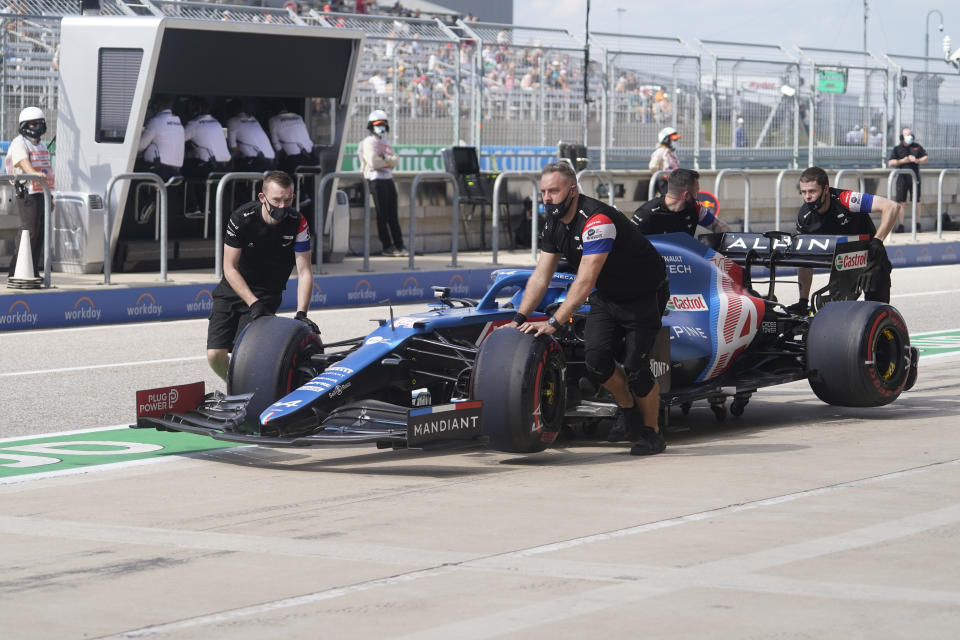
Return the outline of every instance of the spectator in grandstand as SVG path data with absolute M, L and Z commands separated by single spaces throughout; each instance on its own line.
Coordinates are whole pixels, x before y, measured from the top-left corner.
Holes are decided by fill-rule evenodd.
M 386 113 L 378 109 L 371 112 L 368 117 L 367 128 L 370 134 L 359 143 L 358 153 L 364 178 L 368 180 L 376 209 L 378 234 L 383 248 L 381 254 L 391 256 L 403 256 L 407 254 L 403 241 L 397 213 L 397 192 L 392 176 L 392 171 L 399 163 L 398 157 L 394 152 L 388 136 L 389 125 Z
M 698 198 L 700 191 L 699 180 L 700 176 L 698 172 L 688 169 L 678 168 L 670 174 L 666 194 L 645 203 L 636 210 L 632 219 L 645 235 L 678 232 L 684 232 L 694 236 L 698 225 L 708 229 L 713 232 L 727 232 L 730 228 L 715 215 L 716 207 L 709 208 L 701 206 Z
M 861 125 L 855 125 L 850 131 L 845 134 L 845 143 L 849 145 L 863 145 L 863 133 Z
M 200 182 L 204 181 L 213 172 L 228 172 L 231 157 L 229 152 L 221 123 L 210 114 L 206 100 L 200 97 L 192 97 L 189 103 L 189 112 L 191 117 L 184 129 L 185 149 L 185 158 L 182 172 L 185 177 Z M 187 207 L 185 212 L 187 216 L 193 216 L 201 213 L 199 205 L 205 187 L 201 183 L 187 186 Z
M 916 181 L 917 216 L 919 220 L 921 207 L 921 186 L 920 165 L 927 163 L 929 159 L 925 149 L 917 142 L 911 129 L 905 126 L 900 133 L 900 143 L 892 149 L 888 165 L 892 168 L 908 169 L 914 173 Z M 912 204 L 912 182 L 908 175 L 897 175 L 895 202 L 902 204 L 910 199 Z M 895 232 L 900 233 L 904 232 L 904 215 L 905 207 L 900 207 Z M 920 228 L 919 221 L 917 227 L 918 232 Z
M 666 92 L 661 88 L 656 93 L 653 99 L 653 104 L 652 109 L 654 122 L 661 124 L 667 121 L 672 116 L 672 104 Z
M 867 140 L 868 146 L 873 147 L 878 147 L 882 146 L 883 142 L 883 134 L 880 134 L 876 126 L 872 126 L 869 128 L 869 132 Z
M 227 102 L 226 108 L 228 116 L 227 127 L 227 141 L 233 160 L 235 170 L 261 172 L 273 169 L 276 165 L 275 153 L 268 137 L 258 120 L 244 111 L 242 103 L 237 99 L 233 98 Z
M 734 132 L 734 137 L 735 147 L 740 148 L 744 148 L 748 146 L 747 135 L 743 117 L 737 117 L 737 125 Z
M 213 292 L 213 305 L 208 325 L 207 358 L 212 370 L 226 380 L 229 353 L 233 348 L 236 337 L 247 324 L 261 317 L 275 315 L 292 270 L 296 266 L 298 280 L 296 318 L 309 326 L 317 334 L 320 328 L 307 317 L 313 286 L 310 237 L 306 218 L 293 208 L 294 194 L 292 178 L 283 172 L 273 170 L 263 179 L 263 190 L 256 201 L 243 205 L 233 212 L 227 224 L 223 249 L 223 278 Z
M 877 265 L 864 289 L 865 300 L 889 302 L 891 281 L 890 276 L 892 268 L 883 241 L 891 231 L 902 208 L 899 204 L 880 196 L 829 187 L 826 171 L 818 167 L 809 167 L 799 176 L 800 192 L 804 203 L 798 212 L 797 233 L 852 236 L 865 235 L 871 237 L 868 249 L 869 259 Z M 798 270 L 799 301 L 787 307 L 787 311 L 807 316 L 813 269 L 801 266 Z M 869 214 L 875 211 L 881 212 L 881 222 L 879 228 L 875 226 Z
M 648 169 L 653 173 L 660 171 L 671 172 L 679 167 L 679 162 L 676 152 L 675 144 L 681 137 L 675 128 L 665 126 L 658 134 L 658 144 L 651 155 Z M 667 191 L 667 179 L 665 175 L 661 175 L 657 179 L 655 187 L 655 194 L 664 195 Z
M 49 149 L 39 140 L 47 131 L 45 117 L 41 109 L 32 105 L 24 109 L 19 113 L 18 124 L 19 135 L 11 141 L 4 159 L 4 171 L 9 174 L 34 174 L 43 175 L 50 190 L 54 190 L 54 175 L 51 168 Z M 43 248 L 44 198 L 41 184 L 36 181 L 15 180 L 13 184 L 15 193 L 14 206 L 18 214 L 19 225 L 9 269 L 9 277 L 14 278 L 18 254 L 21 248 L 21 241 L 24 229 L 28 232 L 35 277 L 43 268 Z
M 375 93 L 382 94 L 387 93 L 387 83 L 381 71 L 377 69 L 367 81 L 374 87 Z

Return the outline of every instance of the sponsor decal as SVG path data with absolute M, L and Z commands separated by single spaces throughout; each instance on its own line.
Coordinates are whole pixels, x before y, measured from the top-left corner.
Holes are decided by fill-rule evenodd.
M 666 266 L 667 268 L 668 274 L 674 275 L 687 274 L 692 274 L 693 270 L 691 265 L 681 264 L 672 264 L 668 263 Z
M 927 264 L 932 263 L 932 257 L 928 248 L 924 246 L 920 251 L 916 259 L 916 263 Z
M 768 334 L 777 334 L 777 323 L 774 321 L 763 321 L 761 324 L 761 332 Z
M 72 310 L 68 310 L 63 313 L 66 320 L 89 320 L 96 321 L 101 319 L 102 310 L 95 307 L 94 302 L 88 296 L 82 296 L 75 303 Z
M 468 439 L 481 435 L 481 426 L 480 422 L 482 403 L 478 401 L 472 401 L 414 409 L 410 410 L 408 416 L 407 436 L 408 446 L 436 440 Z
M 165 413 L 181 413 L 195 409 L 200 405 L 203 400 L 205 386 L 203 381 L 189 384 L 136 391 L 137 418 L 152 417 L 160 417 Z
M 126 308 L 127 317 L 154 316 L 160 317 L 162 311 L 162 306 L 157 303 L 153 295 L 149 292 L 145 292 L 139 296 L 134 306 Z
M 319 286 L 315 281 L 312 288 L 311 304 L 316 305 L 322 305 L 326 304 L 327 300 L 327 295 Z
M 651 371 L 655 378 L 659 378 L 670 372 L 670 363 L 665 361 L 656 360 L 651 358 L 650 361 L 650 365 Z
M 39 314 L 31 312 L 29 305 L 24 300 L 16 300 L 10 306 L 6 314 L 0 316 L 0 325 L 36 325 Z
M 835 267 L 837 271 L 843 271 L 865 267 L 867 263 L 868 254 L 866 250 L 847 253 L 837 254 L 835 258 Z
M 363 343 L 366 345 L 372 345 L 386 342 L 390 342 L 387 338 L 380 336 L 373 336 L 369 338 Z
M 943 252 L 941 256 L 941 260 L 945 262 L 957 262 L 957 254 L 953 245 L 947 245 L 943 250 Z
M 907 261 L 903 249 L 897 248 L 889 257 L 890 261 L 892 265 L 906 265 Z
M 339 396 L 351 386 L 351 382 L 345 382 L 336 386 L 329 392 L 328 397 L 334 398 Z
M 357 281 L 352 291 L 347 292 L 347 300 L 351 302 L 375 301 L 377 297 L 377 293 L 372 287 L 369 281 L 362 279 Z
M 418 282 L 415 277 L 410 276 L 405 279 L 402 284 L 400 289 L 397 289 L 395 293 L 398 298 L 424 298 L 424 289 L 420 287 Z
M 395 319 L 393 325 L 394 328 L 413 328 L 414 324 L 418 322 L 423 322 L 424 319 L 410 316 L 404 316 Z
M 668 263 L 682 263 L 683 261 L 682 256 L 676 255 L 662 255 L 664 261 Z
M 185 305 L 188 312 L 211 312 L 213 304 L 212 293 L 207 289 L 201 289 L 196 295 L 193 302 L 189 302 Z
M 451 292 L 455 296 L 466 296 L 470 294 L 470 289 L 460 274 L 455 274 L 450 279 L 448 286 Z
M 834 237 L 822 237 L 800 236 L 790 239 L 775 238 L 771 240 L 759 234 L 733 234 L 729 233 L 724 236 L 725 250 L 732 250 L 736 249 L 746 252 L 752 249 L 765 252 L 771 249 L 785 249 L 790 248 L 795 251 L 814 252 L 818 253 L 831 251 L 834 243 Z
M 671 338 L 690 337 L 698 339 L 707 340 L 709 339 L 708 335 L 700 327 L 676 325 L 670 327 L 672 333 Z
M 707 311 L 709 307 L 701 294 L 679 294 L 677 295 L 672 295 L 667 305 L 667 309 L 674 311 Z

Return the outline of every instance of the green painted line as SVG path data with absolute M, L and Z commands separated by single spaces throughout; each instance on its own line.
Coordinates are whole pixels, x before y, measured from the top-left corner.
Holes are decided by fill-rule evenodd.
M 114 428 L 110 429 L 32 437 L 0 442 L 0 479 L 24 475 L 55 472 L 79 471 L 93 467 L 175 455 L 183 455 L 243 445 L 217 441 L 205 436 L 175 432 L 163 432 L 151 429 Z
M 912 346 L 917 347 L 921 357 L 942 356 L 960 352 L 960 329 L 953 330 L 925 333 L 917 335 L 912 335 L 910 341 Z

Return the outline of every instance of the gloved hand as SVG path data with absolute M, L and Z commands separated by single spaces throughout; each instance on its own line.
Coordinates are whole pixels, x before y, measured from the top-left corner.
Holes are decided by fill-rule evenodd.
M 295 319 L 302 322 L 308 326 L 313 333 L 319 334 L 321 333 L 318 325 L 307 317 L 307 312 L 303 311 L 297 311 L 295 315 Z
M 868 253 L 868 258 L 871 263 L 874 263 L 882 259 L 885 254 L 885 250 L 883 242 L 875 237 L 869 240 L 867 249 Z
M 786 307 L 787 312 L 791 313 L 796 315 L 805 316 L 809 314 L 808 302 L 809 302 L 807 298 L 800 298 L 797 302 L 793 304 Z
M 251 322 L 261 317 L 276 315 L 267 305 L 263 300 L 257 299 L 250 307 L 250 320 Z

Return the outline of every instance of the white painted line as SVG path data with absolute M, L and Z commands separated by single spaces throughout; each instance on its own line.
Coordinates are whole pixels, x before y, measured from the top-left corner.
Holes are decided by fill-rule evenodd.
M 140 366 L 200 360 L 206 359 L 206 356 L 190 356 L 185 357 L 118 363 L 80 366 L 51 369 L 0 373 L 0 377 L 12 377 L 30 375 L 37 375 L 91 370 L 98 369 Z
M 91 433 L 95 432 L 129 428 L 129 424 L 117 424 L 117 425 L 88 428 L 83 429 L 37 434 L 24 434 L 24 435 L 0 438 L 0 443 L 15 441 L 21 441 L 52 437 L 69 436 L 77 434 Z
M 95 472 L 109 471 L 168 462 L 186 457 L 191 457 L 197 454 L 168 454 L 150 458 L 146 458 L 113 463 L 102 464 L 88 467 L 81 467 L 44 472 L 18 475 L 0 478 L 0 486 L 18 484 L 32 481 L 57 477 L 89 474 Z
M 918 297 L 932 295 L 940 295 L 960 292 L 960 289 L 950 289 L 948 290 L 941 290 L 918 292 L 907 293 L 891 295 L 891 299 L 896 298 L 901 298 Z

